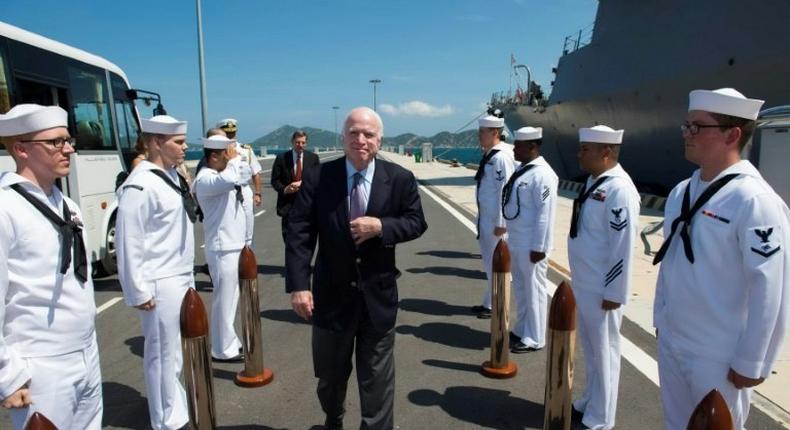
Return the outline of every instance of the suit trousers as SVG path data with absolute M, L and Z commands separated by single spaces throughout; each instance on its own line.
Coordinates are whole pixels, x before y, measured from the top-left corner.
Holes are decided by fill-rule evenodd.
M 94 334 L 92 344 L 84 349 L 56 356 L 32 357 L 24 359 L 28 371 L 32 376 L 29 389 L 33 403 L 29 407 L 9 410 L 13 428 L 17 430 L 23 429 L 26 422 L 33 413 L 38 412 L 47 417 L 58 429 L 78 429 L 97 430 L 101 428 L 103 407 L 101 377 L 98 348 Z
M 742 430 L 749 412 L 752 389 L 738 389 L 726 379 L 730 367 L 729 363 L 715 361 L 695 354 L 677 349 L 659 333 L 658 348 L 658 366 L 665 425 L 668 430 L 685 429 L 696 405 L 713 389 L 719 390 L 728 405 L 733 421 L 734 429 Z
M 242 250 L 224 251 L 213 251 L 206 249 L 205 254 L 213 286 L 213 291 L 210 328 L 211 340 L 211 357 L 222 359 L 229 359 L 237 356 L 242 345 L 237 335 L 234 325 L 240 295 L 239 286 L 239 257 Z
M 581 341 L 584 352 L 586 380 L 584 393 L 573 405 L 575 409 L 584 413 L 582 422 L 592 430 L 609 430 L 614 427 L 618 394 L 621 355 L 620 348 L 620 328 L 622 323 L 623 307 L 608 311 L 602 309 L 603 295 L 574 289 L 577 306 L 578 336 Z
M 151 281 L 149 287 L 154 296 L 155 306 L 151 311 L 139 311 L 142 322 L 144 338 L 144 372 L 151 425 L 154 430 L 166 430 L 179 429 L 189 421 L 187 406 L 186 392 L 180 381 L 183 363 L 180 329 L 180 310 L 183 299 L 188 289 L 194 287 L 194 276 L 190 273 Z
M 352 368 L 352 354 L 355 355 L 362 421 L 359 429 L 392 429 L 394 425 L 393 411 L 394 407 L 394 389 L 395 379 L 394 346 L 395 332 L 393 328 L 383 333 L 376 331 L 372 325 L 360 293 L 359 300 L 360 304 L 356 326 L 350 330 L 338 332 L 313 326 L 312 342 L 314 369 L 318 380 L 317 394 L 323 410 L 327 417 L 327 424 L 340 424 L 345 413 L 344 405 L 348 381 Z
M 519 244 L 511 241 L 510 245 L 512 280 L 512 288 L 517 307 L 517 318 L 513 326 L 513 332 L 526 346 L 539 349 L 545 346 L 548 304 L 546 287 L 547 279 L 548 257 L 534 264 L 530 261 L 530 250 L 528 246 Z

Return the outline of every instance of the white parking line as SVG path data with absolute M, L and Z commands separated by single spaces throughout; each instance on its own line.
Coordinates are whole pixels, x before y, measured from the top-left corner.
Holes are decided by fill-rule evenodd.
M 264 210 L 262 210 L 254 214 L 254 217 L 257 217 L 265 213 L 266 212 L 265 208 Z
M 621 336 L 621 355 L 646 377 L 658 386 L 659 382 L 657 365 L 656 361 L 624 336 Z M 420 185 L 420 190 L 437 202 L 441 206 L 445 209 L 473 233 L 476 233 L 476 226 L 467 218 L 424 186 Z
M 104 311 L 123 299 L 122 297 L 116 297 L 109 300 L 97 308 L 97 315 Z

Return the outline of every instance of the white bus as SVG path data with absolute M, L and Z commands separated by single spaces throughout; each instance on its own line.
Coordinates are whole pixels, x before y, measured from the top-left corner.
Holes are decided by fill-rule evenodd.
M 107 275 L 116 271 L 114 240 L 117 203 L 115 193 L 116 176 L 126 169 L 131 158 L 139 130 L 138 115 L 126 75 L 118 66 L 100 57 L 8 24 L 0 22 L 0 113 L 5 113 L 16 104 L 29 103 L 60 106 L 68 112 L 70 134 L 77 139 L 77 152 L 72 155 L 70 174 L 58 182 L 59 188 L 81 206 L 88 237 L 87 252 L 95 268 Z M 0 171 L 14 171 L 14 163 L 9 154 L 0 145 Z

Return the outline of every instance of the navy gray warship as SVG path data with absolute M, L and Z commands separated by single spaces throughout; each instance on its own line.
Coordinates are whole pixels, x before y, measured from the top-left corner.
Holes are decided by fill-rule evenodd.
M 763 0 L 752 2 L 733 0 L 710 0 L 689 2 L 681 0 L 602 0 L 599 4 L 591 38 L 579 33 L 566 39 L 562 55 L 553 71 L 555 75 L 550 96 L 546 99 L 540 86 L 532 81 L 514 94 L 493 94 L 491 106 L 502 110 L 508 127 L 512 130 L 525 126 L 541 126 L 544 130 L 544 155 L 562 178 L 577 179 L 581 176 L 577 162 L 578 128 L 602 124 L 626 130 L 621 162 L 643 191 L 664 194 L 682 179 L 689 176 L 694 166 L 684 160 L 682 140 L 679 125 L 684 121 L 690 91 L 697 88 L 710 89 L 732 86 L 749 97 L 766 100 L 765 108 L 790 103 L 790 32 L 786 29 L 790 18 L 790 3 L 786 0 Z

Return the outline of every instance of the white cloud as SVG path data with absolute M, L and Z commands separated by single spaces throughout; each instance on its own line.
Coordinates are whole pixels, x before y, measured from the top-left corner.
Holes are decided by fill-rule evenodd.
M 397 116 L 401 115 L 406 116 L 433 117 L 440 117 L 452 115 L 455 111 L 451 105 L 447 104 L 443 106 L 434 106 L 422 101 L 415 100 L 400 104 L 397 106 L 390 104 L 382 104 L 379 106 L 379 110 L 391 116 Z

